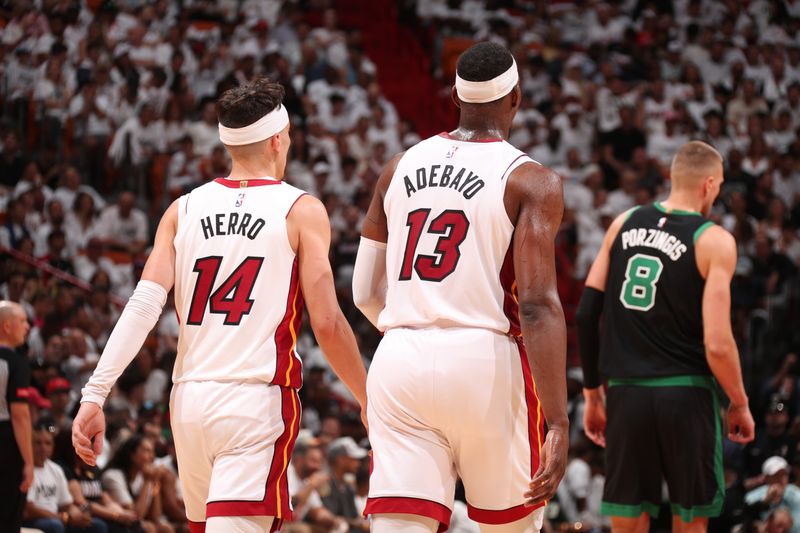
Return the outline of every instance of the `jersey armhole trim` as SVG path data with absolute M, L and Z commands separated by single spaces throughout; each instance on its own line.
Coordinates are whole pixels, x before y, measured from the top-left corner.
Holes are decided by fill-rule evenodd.
M 633 214 L 634 212 L 638 210 L 641 206 L 635 206 L 628 211 L 625 217 L 624 222 L 627 222 Z
M 285 217 L 288 221 L 288 218 L 291 212 L 298 201 L 309 193 L 305 192 L 302 192 L 294 201 L 290 206 L 287 212 Z
M 699 238 L 706 230 L 715 225 L 714 221 L 707 221 L 696 229 L 693 235 L 693 243 L 697 242 Z
M 290 239 L 288 231 L 288 219 L 294 207 L 298 202 L 302 198 L 309 194 L 303 190 L 294 200 L 289 207 L 287 211 L 285 216 L 284 229 L 285 243 L 287 251 L 290 252 L 296 259 L 298 252 L 292 248 Z
M 506 210 L 505 203 L 505 191 L 509 182 L 506 178 L 516 169 L 527 163 L 532 163 L 539 164 L 524 153 L 520 153 L 515 159 L 513 159 L 501 176 L 501 189 L 502 193 L 500 196 L 500 208 L 505 216 L 505 220 L 511 225 L 512 231 L 515 226 L 515 224 L 510 218 Z
M 511 162 L 501 176 L 501 181 L 503 181 L 510 175 L 512 167 L 514 167 L 514 171 L 516 169 L 515 165 L 520 159 L 524 157 L 529 157 L 525 153 L 519 155 L 513 160 Z M 516 166 L 521 166 L 524 162 L 519 165 Z

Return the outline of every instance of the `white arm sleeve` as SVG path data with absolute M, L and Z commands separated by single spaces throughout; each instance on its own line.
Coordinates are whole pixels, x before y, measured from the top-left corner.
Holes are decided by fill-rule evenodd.
M 82 402 L 94 402 L 102 407 L 110 390 L 118 378 L 140 350 L 149 333 L 154 327 L 160 316 L 167 299 L 167 292 L 160 284 L 146 280 L 140 281 L 125 307 L 109 338 L 96 369 L 87 384 L 82 390 Z
M 385 305 L 387 287 L 386 264 L 386 244 L 361 237 L 360 243 L 355 263 L 353 275 L 353 296 L 355 304 L 371 323 L 377 327 L 378 317 Z

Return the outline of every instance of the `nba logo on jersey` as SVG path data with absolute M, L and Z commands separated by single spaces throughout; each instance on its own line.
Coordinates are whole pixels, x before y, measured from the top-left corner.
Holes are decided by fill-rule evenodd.
M 453 157 L 458 149 L 458 146 L 453 146 L 447 153 L 445 157 L 448 158 L 448 159 Z
M 235 203 L 235 207 L 240 207 L 244 204 L 243 203 L 245 197 L 245 193 L 240 193 Z
M 658 222 L 658 224 L 657 224 L 659 228 L 663 228 L 663 227 L 666 222 L 667 218 L 665 217 L 661 217 Z

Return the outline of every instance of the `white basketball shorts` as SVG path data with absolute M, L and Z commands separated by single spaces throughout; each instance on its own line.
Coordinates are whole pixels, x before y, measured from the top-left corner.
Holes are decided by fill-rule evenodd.
M 483 524 L 503 524 L 520 520 L 535 510 L 524 506 L 524 495 L 537 468 L 544 435 L 544 417 L 539 405 L 524 349 L 513 338 L 487 330 L 474 328 L 412 329 L 399 328 L 388 331 L 381 342 L 370 367 L 367 381 L 369 436 L 373 451 L 373 468 L 365 514 L 406 513 L 430 517 L 440 522 L 440 531 L 446 530 L 449 524 L 457 477 L 464 481 L 469 517 Z M 539 508 L 537 522 L 540 528 L 543 510 Z
M 208 382 L 181 382 L 174 386 L 171 397 L 171 422 L 188 520 L 198 526 L 209 517 L 224 516 L 274 516 L 273 530 L 278 530 L 281 521 L 291 519 L 291 506 L 286 473 L 299 427 L 301 414 L 300 402 L 294 389 L 259 383 Z

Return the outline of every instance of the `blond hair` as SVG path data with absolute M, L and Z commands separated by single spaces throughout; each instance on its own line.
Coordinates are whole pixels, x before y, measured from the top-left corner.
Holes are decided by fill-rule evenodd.
M 705 142 L 695 140 L 687 143 L 680 147 L 672 161 L 670 172 L 670 177 L 674 189 L 693 188 L 701 183 L 707 177 L 722 171 L 723 158 L 717 150 Z

